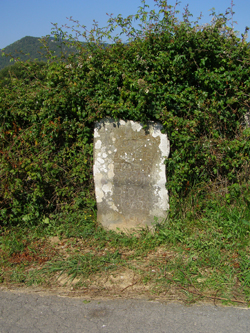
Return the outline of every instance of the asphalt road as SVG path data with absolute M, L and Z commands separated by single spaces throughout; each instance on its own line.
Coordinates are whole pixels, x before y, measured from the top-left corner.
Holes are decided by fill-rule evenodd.
M 161 332 L 167 333 L 178 332 L 206 333 L 213 332 L 220 333 L 225 332 L 242 333 L 246 333 L 250 332 L 250 309 L 244 308 L 226 307 L 222 307 L 211 305 L 200 305 L 186 306 L 176 303 L 162 304 L 158 302 L 154 302 L 141 300 L 104 300 L 87 302 L 80 298 L 70 298 L 54 296 L 45 296 L 37 294 L 30 294 L 7 291 L 0 291 L 0 333 L 34 333 L 38 332 L 61 333 L 67 332 L 82 333 L 91 332 L 116 333 L 120 332 L 127 333 L 141 332 L 145 333 L 150 332 L 156 333 Z

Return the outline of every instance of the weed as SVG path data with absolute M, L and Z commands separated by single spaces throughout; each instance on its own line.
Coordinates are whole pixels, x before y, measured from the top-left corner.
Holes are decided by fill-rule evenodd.
M 146 228 L 131 234 L 119 233 L 103 229 L 96 221 L 95 214 L 86 210 L 77 213 L 63 214 L 50 218 L 50 223 L 28 228 L 24 226 L 19 226 L 8 228 L 2 228 L 0 235 L 1 269 L 0 275 L 1 283 L 20 283 L 29 285 L 55 283 L 63 277 L 70 283 L 74 283 L 74 289 L 85 288 L 94 283 L 103 284 L 103 280 L 127 270 L 131 271 L 136 276 L 136 280 L 129 280 L 128 285 L 121 287 L 121 291 L 144 286 L 157 295 L 173 294 L 189 302 L 193 302 L 204 297 L 225 302 L 249 302 L 250 296 L 250 253 L 249 222 L 250 210 L 246 200 L 249 194 L 249 186 L 242 185 L 237 187 L 237 196 L 233 196 L 230 201 L 220 193 L 229 192 L 229 188 L 220 184 L 219 191 L 214 191 L 215 185 L 211 184 L 200 198 L 195 195 L 200 189 L 199 185 L 191 191 L 189 195 L 179 203 L 172 198 L 171 209 L 165 222 L 161 224 L 156 223 L 154 233 Z

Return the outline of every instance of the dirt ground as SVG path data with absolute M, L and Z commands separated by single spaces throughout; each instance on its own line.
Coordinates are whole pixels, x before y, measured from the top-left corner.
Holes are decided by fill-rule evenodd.
M 172 251 L 167 251 L 163 248 L 159 248 L 151 253 L 148 253 L 143 260 L 132 262 L 134 270 L 123 266 L 115 270 L 98 273 L 92 276 L 88 279 L 76 278 L 72 279 L 66 273 L 56 272 L 51 276 L 45 278 L 44 283 L 37 285 L 33 285 L 29 287 L 24 284 L 12 283 L 4 282 L 0 284 L 0 290 L 8 290 L 23 293 L 37 293 L 41 295 L 55 295 L 63 297 L 75 297 L 83 299 L 87 302 L 91 300 L 114 299 L 138 299 L 159 301 L 164 303 L 173 302 L 179 302 L 187 304 L 196 303 L 205 303 L 221 304 L 222 299 L 216 295 L 214 291 L 208 291 L 205 297 L 192 286 L 187 289 L 172 283 L 161 285 L 158 289 L 154 281 L 154 274 L 157 279 L 157 265 L 163 260 L 173 260 L 177 254 Z M 79 242 L 72 246 L 72 243 L 66 243 L 66 240 L 61 240 L 57 237 L 51 237 L 47 245 L 41 250 L 40 244 L 36 244 L 39 246 L 39 252 L 36 259 L 40 257 L 40 263 L 33 264 L 32 261 L 27 267 L 27 271 L 36 270 L 43 267 L 46 261 L 52 258 L 66 259 L 74 252 L 74 245 L 82 254 L 91 250 L 86 245 Z M 19 264 L 20 261 L 33 259 L 28 252 L 24 252 L 21 258 L 17 256 L 10 259 Z M 140 270 L 146 272 L 151 278 L 147 281 L 143 280 L 143 274 L 140 274 Z M 239 305 L 246 302 L 240 300 L 234 304 Z M 132 253 L 123 253 L 125 259 Z M 166 281 L 169 277 L 171 281 L 171 276 L 166 276 Z M 102 255 L 99 250 L 98 255 Z M 152 267 L 152 263 L 156 263 Z M 41 256 L 43 251 L 43 258 Z

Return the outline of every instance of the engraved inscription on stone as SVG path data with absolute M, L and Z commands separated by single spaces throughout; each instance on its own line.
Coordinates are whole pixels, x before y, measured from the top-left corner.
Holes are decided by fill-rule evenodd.
M 98 215 L 98 221 L 110 229 L 127 229 L 139 226 L 151 225 L 154 220 L 154 216 L 161 218 L 165 218 L 168 207 L 168 193 L 165 186 L 166 180 L 164 160 L 169 156 L 169 142 L 166 135 L 161 133 L 161 125 L 150 123 L 146 130 L 143 129 L 142 124 L 131 121 L 120 121 L 116 122 L 110 119 L 106 119 L 96 124 L 95 128 L 94 143 L 94 171 L 95 191 L 97 203 Z
M 154 200 L 155 201 L 152 184 L 153 183 L 152 172 L 152 162 L 156 156 L 157 152 L 157 140 L 150 140 L 145 142 L 145 138 L 139 138 L 137 140 L 133 139 L 117 140 L 117 143 L 120 148 L 115 154 L 114 161 L 114 197 L 113 195 L 114 201 L 122 211 L 128 211 L 128 215 L 132 214 L 135 215 L 143 214 Z M 133 211 L 130 213 L 129 209 Z

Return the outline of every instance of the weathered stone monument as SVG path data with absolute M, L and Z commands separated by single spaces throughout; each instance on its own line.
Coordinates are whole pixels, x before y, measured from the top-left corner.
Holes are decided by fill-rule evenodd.
M 166 177 L 164 161 L 168 157 L 170 149 L 169 141 L 166 134 L 161 134 L 161 125 L 157 123 L 150 123 L 145 130 L 142 124 L 131 121 L 115 121 L 111 119 L 105 119 L 95 124 L 94 141 L 94 173 L 95 191 L 97 203 L 97 219 L 105 227 L 109 229 L 114 229 L 118 228 L 124 230 L 141 226 L 150 226 L 154 221 L 154 217 L 159 218 L 159 221 L 165 218 L 169 207 L 168 192 L 165 187 L 166 181 Z

